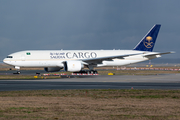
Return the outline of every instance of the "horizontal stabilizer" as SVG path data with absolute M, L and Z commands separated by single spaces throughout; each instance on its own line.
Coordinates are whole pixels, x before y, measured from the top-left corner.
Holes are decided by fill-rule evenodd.
M 149 57 L 159 55 L 169 54 L 174 53 L 176 53 L 172 51 L 170 52 L 157 53 L 152 54 L 144 55 L 144 57 Z

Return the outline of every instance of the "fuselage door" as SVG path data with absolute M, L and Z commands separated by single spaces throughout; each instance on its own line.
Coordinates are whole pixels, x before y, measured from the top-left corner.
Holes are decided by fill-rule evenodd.
M 25 61 L 25 55 L 21 55 L 21 60 L 24 61 Z

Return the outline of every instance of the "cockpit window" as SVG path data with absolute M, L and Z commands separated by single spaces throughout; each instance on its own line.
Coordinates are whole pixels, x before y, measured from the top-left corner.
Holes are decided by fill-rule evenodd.
M 13 58 L 13 56 L 7 56 L 7 58 Z
M 29 52 L 26 53 L 27 55 L 31 55 L 31 53 Z

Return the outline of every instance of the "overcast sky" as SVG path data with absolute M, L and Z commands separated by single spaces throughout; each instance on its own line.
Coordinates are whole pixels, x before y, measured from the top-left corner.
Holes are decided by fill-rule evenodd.
M 74 50 L 103 49 L 133 49 L 136 45 L 154 24 L 162 24 L 154 50 L 163 52 L 170 51 L 175 51 L 176 53 L 172 55 L 164 55 L 163 58 L 180 58 L 180 6 L 180 1 L 178 0 L 110 0 L 0 0 L 0 61 L 9 54 L 15 52 L 23 50 L 57 50 L 61 49 L 68 50 Z

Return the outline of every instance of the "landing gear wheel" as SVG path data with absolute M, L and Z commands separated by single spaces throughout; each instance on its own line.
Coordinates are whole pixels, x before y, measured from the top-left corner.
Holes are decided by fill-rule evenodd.
M 87 74 L 91 74 L 91 71 L 87 71 Z
M 94 70 L 93 72 L 94 74 L 98 74 L 97 70 Z
M 97 70 L 91 70 L 86 73 L 88 74 L 97 74 L 98 73 Z
M 93 74 L 94 74 L 94 70 L 91 70 L 90 73 Z

